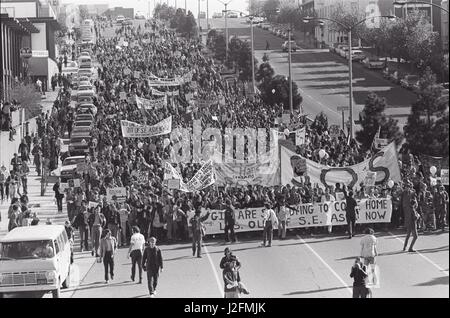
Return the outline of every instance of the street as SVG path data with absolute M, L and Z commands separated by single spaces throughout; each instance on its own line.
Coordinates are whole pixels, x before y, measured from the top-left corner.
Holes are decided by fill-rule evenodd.
M 217 239 L 207 238 L 205 244 L 205 252 L 201 259 L 192 256 L 190 244 L 161 245 L 164 262 L 164 270 L 160 275 L 157 298 L 212 298 L 223 297 L 222 271 L 219 266 L 225 246 L 230 246 L 243 265 L 240 271 L 241 278 L 251 292 L 248 297 L 275 298 L 287 297 L 298 298 L 306 297 L 321 298 L 351 298 L 352 281 L 349 275 L 354 259 L 358 254 L 361 234 L 349 241 L 346 236 L 308 236 L 302 237 L 293 235 L 283 241 L 275 240 L 271 248 L 261 247 L 257 236 L 232 245 L 226 245 Z M 448 254 L 448 232 L 420 236 L 417 243 L 417 254 L 401 252 L 403 232 L 377 234 L 380 255 L 376 258 L 380 269 L 380 288 L 373 291 L 373 298 L 406 298 L 449 297 Z M 131 260 L 126 257 L 128 248 L 121 248 L 115 258 L 115 278 L 109 284 L 105 284 L 103 264 L 95 263 L 89 252 L 76 254 L 75 263 L 84 268 L 85 273 L 80 273 L 80 281 L 75 287 L 62 291 L 62 298 L 115 298 L 119 297 L 136 298 L 149 297 L 146 274 L 141 285 L 130 281 Z M 91 266 L 86 265 L 90 258 Z

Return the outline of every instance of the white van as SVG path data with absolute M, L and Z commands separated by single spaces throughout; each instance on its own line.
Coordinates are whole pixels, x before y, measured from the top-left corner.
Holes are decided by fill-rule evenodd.
M 38 226 L 18 227 L 9 232 L 6 236 L 0 239 L 0 298 L 4 294 L 39 291 L 44 292 L 52 292 L 54 298 L 59 298 L 61 287 L 68 288 L 70 284 L 70 263 L 71 247 L 64 226 L 60 225 L 36 225 Z

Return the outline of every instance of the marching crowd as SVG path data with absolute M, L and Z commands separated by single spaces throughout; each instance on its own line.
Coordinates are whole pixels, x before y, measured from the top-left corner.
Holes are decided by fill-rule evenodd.
M 82 250 L 92 250 L 92 255 L 100 253 L 100 239 L 106 227 L 120 245 L 128 245 L 136 225 L 145 238 L 154 237 L 159 241 L 169 242 L 188 239 L 190 235 L 194 237 L 193 253 L 200 256 L 201 242 L 204 232 L 201 224 L 207 216 L 200 216 L 201 208 L 225 210 L 226 240 L 236 240 L 233 227 L 236 217 L 234 211 L 238 208 L 266 207 L 273 211 L 280 227 L 280 237 L 287 235 L 283 224 L 289 214 L 288 207 L 301 203 L 335 201 L 340 192 L 352 192 L 355 199 L 371 197 L 391 197 L 393 202 L 392 225 L 397 227 L 409 221 L 411 215 L 418 220 L 423 230 L 443 229 L 448 221 L 448 195 L 442 184 L 431 185 L 428 176 L 414 157 L 410 161 L 409 152 L 400 162 L 404 180 L 391 186 L 387 184 L 370 188 L 348 189 L 339 184 L 323 189 L 307 182 L 300 186 L 285 186 L 267 187 L 260 185 L 237 188 L 233 187 L 218 188 L 214 186 L 192 193 L 168 192 L 163 185 L 165 160 L 170 158 L 172 145 L 164 144 L 164 137 L 138 138 L 122 138 L 120 120 L 127 120 L 151 126 L 172 115 L 173 127 L 191 127 L 193 118 L 201 120 L 202 128 L 213 127 L 222 129 L 230 127 L 274 128 L 284 130 L 285 126 L 276 126 L 275 121 L 283 113 L 282 105 L 267 105 L 259 97 L 247 98 L 236 82 L 231 84 L 222 80 L 219 67 L 215 65 L 213 59 L 205 57 L 202 44 L 196 39 L 181 39 L 163 25 L 148 22 L 144 29 L 125 26 L 117 30 L 115 38 L 100 37 L 92 49 L 98 63 L 97 78 L 94 82 L 97 94 L 94 100 L 97 111 L 85 169 L 74 176 L 82 180 L 80 187 L 61 190 L 58 182 L 53 188 L 59 209 L 62 213 L 62 198 L 65 197 L 70 224 L 79 230 Z M 59 159 L 63 160 L 68 155 L 61 153 L 61 139 L 67 131 L 70 137 L 75 115 L 71 103 L 70 78 L 59 76 L 60 94 L 51 113 L 43 114 L 39 117 L 37 134 L 26 138 L 20 151 L 21 165 L 13 165 L 11 173 L 4 168 L 0 170 L 0 198 L 12 199 L 9 229 L 22 225 L 18 217 L 26 212 L 26 181 L 17 169 L 26 169 L 31 153 L 38 173 L 56 169 Z M 354 140 L 347 141 L 344 134 L 335 139 L 331 137 L 326 124 L 317 120 L 306 126 L 306 144 L 297 148 L 297 152 L 310 159 L 332 165 L 344 166 L 359 163 L 371 156 L 373 151 L 363 151 Z M 157 77 L 165 79 L 182 77 L 189 73 L 193 77 L 179 86 L 175 96 L 173 87 L 158 89 L 169 93 L 167 106 L 154 111 L 139 109 L 133 100 L 134 96 L 151 99 L 154 90 L 145 79 Z M 177 168 L 185 180 L 192 179 L 200 164 L 179 164 Z M 126 187 L 127 195 L 124 202 L 115 197 L 108 201 L 106 194 L 110 187 Z M 200 100 L 225 100 L 226 107 L 219 102 L 204 108 L 192 107 L 187 95 Z M 134 176 L 133 171 L 147 171 L 149 180 L 143 181 Z M 321 228 L 309 228 L 300 230 L 315 234 Z M 319 155 L 319 149 L 325 149 L 328 156 L 322 159 Z M 195 216 L 188 225 L 189 212 L 194 212 Z M 23 194 L 17 185 L 20 181 L 23 186 Z M 128 45 L 121 45 L 124 40 Z

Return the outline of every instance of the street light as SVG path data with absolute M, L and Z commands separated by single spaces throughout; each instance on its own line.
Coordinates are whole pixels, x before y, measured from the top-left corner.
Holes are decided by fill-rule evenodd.
M 216 0 L 218 1 L 224 5 L 225 9 L 221 11 L 225 14 L 225 25 L 226 49 L 226 61 L 228 58 L 228 33 L 227 18 L 228 12 L 227 7 L 229 3 L 231 3 L 232 0 L 228 1 L 229 2 L 224 2 L 220 0 Z
M 417 1 L 413 0 L 409 2 L 407 1 L 395 1 L 393 2 L 394 8 L 400 8 L 400 9 L 404 6 L 410 4 L 424 4 L 439 8 L 440 9 L 448 13 L 449 13 L 449 10 L 443 7 L 436 4 L 432 3 L 432 1 L 428 2 L 422 1 Z
M 335 23 L 339 25 L 347 31 L 348 35 L 349 50 L 348 55 L 349 65 L 348 63 L 349 69 L 349 112 L 350 130 L 350 134 L 351 138 L 354 138 L 354 132 L 353 109 L 353 85 L 352 80 L 353 82 L 352 75 L 352 31 L 359 25 L 370 19 L 382 18 L 386 18 L 390 20 L 394 20 L 398 17 L 391 15 L 384 15 L 380 16 L 376 16 L 372 17 L 372 16 L 367 17 L 352 25 L 347 24 L 330 18 L 326 18 L 306 17 L 303 20 L 304 23 L 308 23 L 311 21 L 315 20 L 319 21 L 319 24 L 323 25 L 324 22 L 320 20 L 327 20 Z

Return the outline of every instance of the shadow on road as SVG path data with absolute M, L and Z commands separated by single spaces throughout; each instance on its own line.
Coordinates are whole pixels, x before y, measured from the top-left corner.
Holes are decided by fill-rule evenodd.
M 414 285 L 417 286 L 427 286 L 444 285 L 449 285 L 449 276 L 444 276 L 436 278 L 435 278 L 430 281 Z
M 344 289 L 351 288 L 353 287 L 349 286 L 344 286 L 342 287 L 336 287 L 324 289 L 311 290 L 303 291 L 297 291 L 284 294 L 282 295 L 289 296 L 296 295 L 300 295 L 316 293 L 331 291 Z

